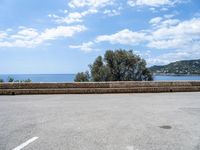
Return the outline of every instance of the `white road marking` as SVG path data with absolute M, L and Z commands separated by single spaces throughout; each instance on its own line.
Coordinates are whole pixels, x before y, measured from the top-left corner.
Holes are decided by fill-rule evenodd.
M 127 146 L 127 148 L 126 146 L 127 150 L 134 150 L 134 147 L 132 146 Z
M 20 145 L 13 149 L 11 150 L 20 150 L 24 148 L 24 147 L 38 139 L 40 137 L 34 137 L 30 139 Z
M 126 146 L 127 150 L 137 150 L 139 149 L 135 149 L 134 146 L 127 146 L 127 148 Z

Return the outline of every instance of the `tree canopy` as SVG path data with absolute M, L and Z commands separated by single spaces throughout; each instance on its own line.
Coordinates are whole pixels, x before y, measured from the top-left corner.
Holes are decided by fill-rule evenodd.
M 93 63 L 93 64 L 89 65 L 90 69 L 90 75 L 89 72 L 85 73 L 78 73 L 76 76 L 75 81 L 77 82 L 90 81 L 140 81 L 148 81 L 153 80 L 152 74 L 151 73 L 146 66 L 146 61 L 139 56 L 133 53 L 132 50 L 128 51 L 119 49 L 119 50 L 112 51 L 114 50 L 107 50 L 103 58 L 102 56 L 98 56 Z
M 88 71 L 84 72 L 77 73 L 77 74 L 74 80 L 77 82 L 89 82 L 89 80 L 90 76 Z

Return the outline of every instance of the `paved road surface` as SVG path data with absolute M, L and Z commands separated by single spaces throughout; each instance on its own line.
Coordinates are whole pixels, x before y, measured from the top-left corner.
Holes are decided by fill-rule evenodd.
M 20 96 L 0 96 L 0 150 L 51 150 L 200 150 L 200 93 L 158 93 L 154 94 L 127 94 L 93 95 L 52 95 Z

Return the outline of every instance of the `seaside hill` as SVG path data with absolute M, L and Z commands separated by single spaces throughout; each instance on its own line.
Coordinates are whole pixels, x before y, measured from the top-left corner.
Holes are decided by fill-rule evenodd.
M 160 66 L 156 66 L 156 65 L 149 68 L 152 73 L 155 74 L 161 75 L 162 74 L 166 74 L 164 75 L 168 74 L 173 75 L 171 74 L 178 75 L 200 75 L 200 59 L 196 59 L 198 60 L 185 60 L 173 62 L 169 64 Z

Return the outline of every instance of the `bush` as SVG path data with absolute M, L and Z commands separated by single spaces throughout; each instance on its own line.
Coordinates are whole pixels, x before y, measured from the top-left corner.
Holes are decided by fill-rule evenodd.
M 2 79 L 0 79 L 0 83 L 3 83 L 5 81 Z
M 10 82 L 14 82 L 14 78 L 10 77 L 8 77 L 7 81 Z
M 76 82 L 88 82 L 90 79 L 89 72 L 87 71 L 85 72 L 81 72 L 77 74 L 74 80 Z
M 28 83 L 32 82 L 31 79 L 28 79 L 24 80 L 20 81 L 20 82 L 24 82 Z
M 28 83 L 33 82 L 29 79 L 25 79 L 27 80 L 17 80 L 13 81 L 16 82 L 21 83 L 19 82 L 23 83 L 26 82 L 24 83 Z
M 106 51 L 104 58 L 102 56 L 98 56 L 95 60 L 93 64 L 89 65 L 90 66 L 91 76 L 91 81 L 149 81 L 153 80 L 152 74 L 151 73 L 146 66 L 146 61 L 133 53 L 131 50 L 129 51 L 119 49 L 119 50 L 114 51 L 110 50 Z M 80 79 L 79 82 L 88 81 L 89 79 L 89 72 L 87 75 L 84 73 L 78 73 L 75 80 L 76 82 L 77 80 L 76 79 Z
M 27 83 L 32 82 L 29 78 L 25 80 L 15 80 L 14 78 L 10 77 L 8 77 L 7 82 L 14 82 L 18 83 L 22 82 L 20 83 L 26 82 Z M 2 82 L 4 82 L 3 79 Z M 1 83 L 1 79 L 0 81 Z

